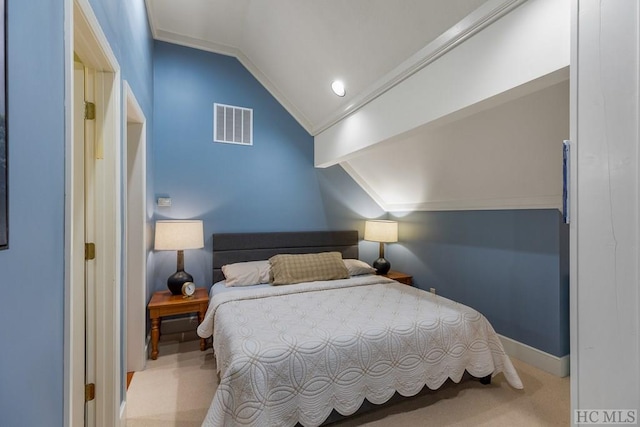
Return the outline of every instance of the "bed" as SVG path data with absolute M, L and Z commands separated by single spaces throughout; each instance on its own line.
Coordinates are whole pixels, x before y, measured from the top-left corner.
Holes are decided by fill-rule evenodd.
M 486 382 L 501 372 L 512 387 L 522 389 L 522 383 L 488 320 L 472 308 L 374 274 L 355 261 L 358 257 L 358 236 L 356 231 L 334 231 L 330 232 L 309 232 L 222 234 L 213 234 L 213 285 L 208 312 L 198 328 L 199 337 L 212 338 L 220 381 L 203 426 L 319 426 L 334 412 L 350 416 L 366 401 L 381 405 L 397 393 L 412 397 L 426 387 L 435 390 L 449 379 L 459 383 L 465 372 Z M 302 259 L 315 263 L 320 259 L 324 257 L 333 266 L 338 264 L 337 257 L 349 265 L 347 274 L 331 280 L 312 280 L 280 285 L 264 283 L 247 286 L 225 286 L 225 281 L 233 283 L 240 276 L 230 269 L 259 265 L 261 270 L 242 280 L 265 282 L 254 278 L 264 274 L 264 262 L 270 260 L 270 280 L 277 283 L 287 262 Z M 310 268 L 305 264 L 303 278 Z

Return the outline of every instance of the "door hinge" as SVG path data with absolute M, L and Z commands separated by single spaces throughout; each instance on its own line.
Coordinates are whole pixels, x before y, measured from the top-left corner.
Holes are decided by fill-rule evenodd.
M 88 383 L 90 384 L 85 384 L 85 402 L 87 402 L 91 401 L 95 399 L 95 384 L 93 383 Z
M 96 116 L 96 107 L 94 103 L 90 102 L 85 102 L 85 119 L 88 120 L 94 120 Z
M 95 258 L 95 243 L 85 243 L 85 260 L 94 260 Z

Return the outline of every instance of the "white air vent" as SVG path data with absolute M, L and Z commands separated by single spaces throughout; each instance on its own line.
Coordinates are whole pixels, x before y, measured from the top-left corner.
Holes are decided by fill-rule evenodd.
M 246 145 L 253 145 L 253 110 L 251 109 L 214 103 L 214 142 L 228 143 Z

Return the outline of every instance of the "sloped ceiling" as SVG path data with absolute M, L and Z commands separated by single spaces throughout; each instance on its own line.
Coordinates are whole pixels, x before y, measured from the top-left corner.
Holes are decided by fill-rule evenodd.
M 237 57 L 313 136 L 327 127 L 398 75 L 413 56 L 486 3 L 491 3 L 490 14 L 505 8 L 516 1 L 456 0 L 234 0 L 146 0 L 153 35 L 156 39 Z M 335 78 L 344 81 L 348 92 L 342 99 L 331 92 L 330 84 Z
M 388 211 L 533 208 L 562 208 L 561 142 L 568 137 L 568 74 L 569 46 L 563 46 L 569 34 L 569 0 L 145 0 L 154 39 L 236 57 L 316 140 L 316 166 L 324 167 L 338 162 L 381 207 Z M 505 66 L 488 73 L 482 67 L 455 69 L 428 82 L 438 94 L 440 82 L 461 75 L 465 83 L 485 79 L 503 83 L 534 68 L 541 71 L 530 78 L 556 74 L 544 87 L 554 86 L 543 93 L 482 114 L 465 115 L 464 120 L 445 120 L 448 126 L 400 130 L 377 141 L 365 141 L 368 132 L 359 133 L 354 141 L 367 149 L 348 148 L 344 157 L 343 136 L 372 111 L 379 115 L 382 99 L 395 99 L 394 107 L 406 102 L 391 93 L 406 93 L 401 87 L 451 52 L 462 51 L 471 58 L 483 55 L 470 49 L 467 40 L 476 40 L 475 34 L 486 34 L 485 27 L 491 35 L 487 50 L 478 63 L 502 62 Z M 514 60 L 504 58 L 502 49 L 510 43 L 517 45 L 521 34 L 542 33 L 532 51 L 520 48 Z M 335 78 L 345 82 L 347 94 L 342 99 L 331 92 L 330 85 Z M 327 153 L 326 141 L 332 138 L 336 155 L 318 162 L 318 146 Z M 486 83 L 457 91 L 458 80 L 449 83 L 449 92 L 476 94 Z M 532 66 L 533 60 L 549 57 L 554 66 Z M 515 140 L 523 128 L 529 129 L 528 137 Z M 505 33 L 494 34 L 495 22 Z M 558 69 L 563 84 L 556 85 Z M 376 120 L 389 121 L 384 114 Z

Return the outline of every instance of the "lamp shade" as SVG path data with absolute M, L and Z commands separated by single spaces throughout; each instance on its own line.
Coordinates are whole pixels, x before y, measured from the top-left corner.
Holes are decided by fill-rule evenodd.
M 367 220 L 365 223 L 364 239 L 368 241 L 372 241 L 384 243 L 398 242 L 398 224 L 396 221 L 382 220 Z
M 203 230 L 203 224 L 201 220 L 164 220 L 160 221 L 156 221 L 154 250 L 174 250 L 197 249 L 204 247 Z

